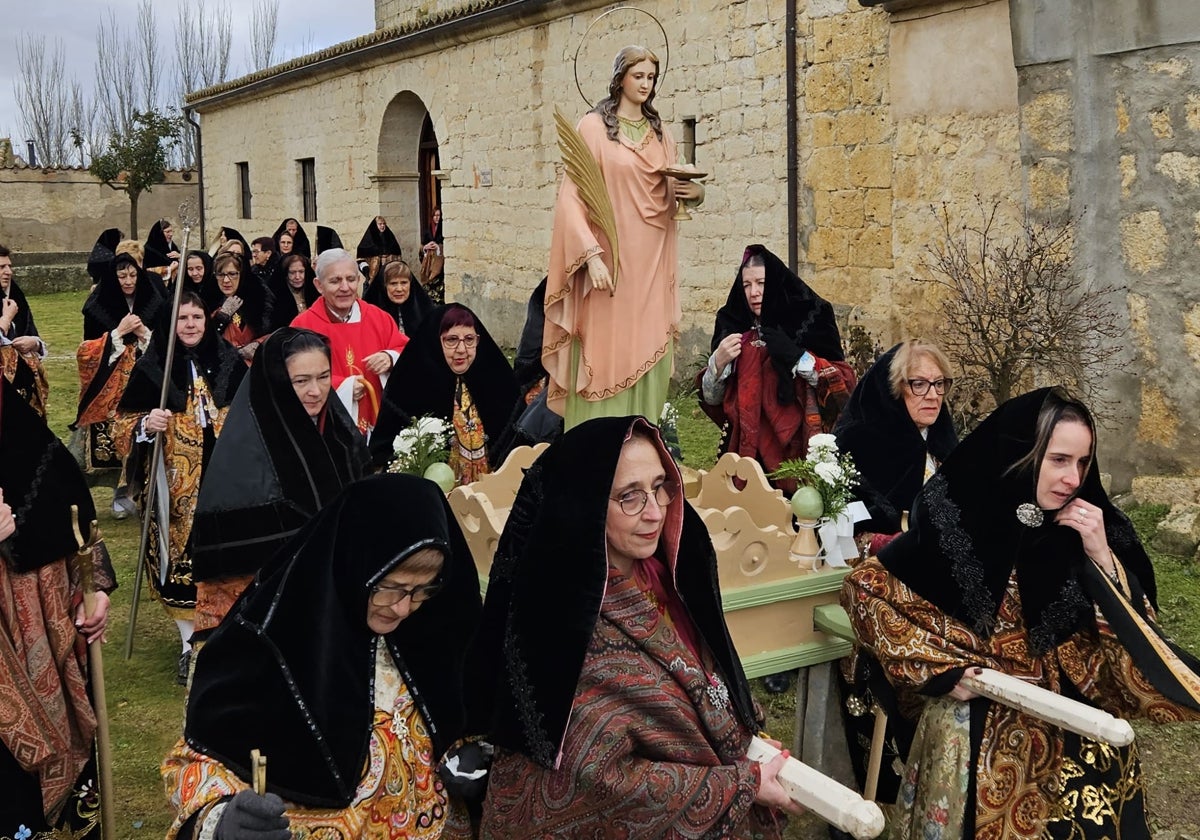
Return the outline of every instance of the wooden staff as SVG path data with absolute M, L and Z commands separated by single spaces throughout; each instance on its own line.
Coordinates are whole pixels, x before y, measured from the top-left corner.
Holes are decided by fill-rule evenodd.
M 789 757 L 776 777 L 791 799 L 827 822 L 861 840 L 871 840 L 883 832 L 885 825 L 884 817 L 878 805 L 864 799 L 857 793 L 809 766 Z M 746 754 L 751 760 L 766 763 L 779 755 L 779 750 L 755 735 Z
M 102 837 L 106 840 L 115 840 L 116 836 L 114 807 L 115 801 L 112 773 L 112 758 L 103 661 L 102 639 L 88 644 L 89 670 L 94 710 L 97 723 L 96 734 L 97 764 L 100 798 Z M 72 527 L 78 546 L 75 561 L 81 585 L 86 616 L 90 618 L 95 613 L 96 603 L 94 548 L 99 539 L 98 524 L 94 519 L 90 527 L 90 540 L 85 541 L 80 530 L 78 505 L 71 505 Z
M 251 751 L 251 765 L 252 787 L 255 793 L 261 796 L 265 795 L 267 791 L 266 771 L 267 759 L 257 748 Z
M 155 432 L 151 459 L 146 475 L 146 486 L 144 492 L 144 505 L 132 600 L 123 657 L 128 661 L 132 655 L 139 607 L 146 552 L 148 547 L 150 522 L 155 512 L 155 492 L 157 488 L 157 472 L 163 456 L 163 438 L 161 433 Z M 171 379 L 171 374 L 176 343 L 176 325 L 184 283 L 178 278 L 175 285 L 168 330 L 167 345 L 158 407 L 165 410 Z M 181 221 L 183 225 L 183 252 L 186 256 L 190 232 L 190 222 L 183 222 L 184 209 L 181 205 Z M 168 540 L 168 534 L 159 534 L 159 541 Z
M 868 762 L 866 780 L 863 797 L 868 800 L 874 800 L 876 796 L 883 755 L 888 717 L 887 713 L 876 704 L 873 708 L 874 724 Z
M 1134 732 L 1129 722 L 1101 710 L 995 670 L 984 668 L 979 675 L 965 674 L 959 684 L 982 696 L 1024 712 L 1080 735 L 1121 747 L 1129 745 L 1134 739 Z

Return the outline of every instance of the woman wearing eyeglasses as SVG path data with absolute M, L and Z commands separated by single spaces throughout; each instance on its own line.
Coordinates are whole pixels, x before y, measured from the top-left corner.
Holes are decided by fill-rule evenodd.
M 459 774 L 485 769 L 480 748 L 461 742 L 470 730 L 464 708 L 464 658 L 480 612 L 478 577 L 469 550 L 441 492 L 429 481 L 408 475 L 380 475 L 351 484 L 269 560 L 198 655 L 183 734 L 161 767 L 175 817 L 167 838 L 229 840 L 274 840 L 303 837 L 415 840 L 471 836 L 462 797 L 486 783 L 461 777 L 442 765 L 444 757 L 454 758 Z M 265 795 L 251 789 L 250 755 L 256 748 L 268 759 Z
M 213 282 L 201 294 L 210 309 L 210 314 L 219 335 L 235 347 L 248 365 L 268 331 L 267 326 L 271 308 L 269 293 L 249 270 L 249 264 L 244 257 L 230 253 L 221 253 L 214 260 Z
M 468 308 L 454 302 L 434 309 L 423 318 L 396 364 L 385 388 L 381 412 L 369 444 L 375 464 L 383 466 L 394 457 L 393 442 L 398 433 L 419 417 L 430 416 L 442 419 L 453 425 L 449 463 L 459 485 L 469 483 L 498 466 L 507 449 L 519 396 L 512 367 L 475 314 Z
M 782 461 L 806 456 L 810 437 L 831 431 L 856 381 L 853 369 L 846 363 L 832 306 L 785 266 L 780 259 L 760 244 L 747 248 L 725 305 L 717 313 L 708 365 L 697 378 L 702 410 L 723 429 L 720 454 L 730 451 L 757 459 L 767 473 L 776 469 Z M 795 488 L 794 480 L 773 482 L 789 495 Z
M 483 811 L 482 839 L 542 837 L 664 837 L 779 838 L 783 825 L 778 809 L 795 810 L 776 778 L 784 758 L 760 765 L 745 757 L 750 737 L 762 726 L 724 620 L 713 550 L 706 528 L 680 493 L 680 474 L 656 429 L 640 417 L 592 419 L 566 432 L 527 471 L 496 552 L 475 652 L 490 738 L 497 749 Z
M 952 384 L 950 360 L 938 346 L 918 338 L 897 344 L 875 362 L 858 383 L 834 430 L 840 450 L 851 453 L 861 477 L 856 496 L 866 503 L 871 518 L 856 524 L 856 539 L 864 557 L 874 556 L 901 532 L 904 519 L 924 485 L 956 446 L 958 438 L 945 401 Z M 876 797 L 879 802 L 894 802 L 901 780 L 895 769 L 906 759 L 917 721 L 910 708 L 900 709 L 885 686 L 877 663 L 859 650 L 842 662 L 839 685 L 845 711 L 843 717 L 849 752 L 861 788 L 865 784 L 868 752 L 875 721 L 869 711 L 875 703 L 883 706 L 889 714 Z

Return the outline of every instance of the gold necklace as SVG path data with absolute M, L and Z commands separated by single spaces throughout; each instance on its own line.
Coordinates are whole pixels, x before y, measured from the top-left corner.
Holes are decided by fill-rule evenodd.
M 620 122 L 633 128 L 639 128 L 644 127 L 647 123 L 647 117 L 643 116 L 635 121 L 617 114 L 617 117 Z

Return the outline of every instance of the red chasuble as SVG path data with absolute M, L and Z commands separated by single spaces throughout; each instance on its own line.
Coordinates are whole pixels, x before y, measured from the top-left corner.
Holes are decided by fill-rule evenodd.
M 384 384 L 380 377 L 365 366 L 363 360 L 380 350 L 402 351 L 408 341 L 407 336 L 399 332 L 395 320 L 380 308 L 362 301 L 356 302 L 347 323 L 330 316 L 323 298 L 293 319 L 291 326 L 312 330 L 328 337 L 332 348 L 332 385 L 365 436 L 374 427 L 379 411 Z M 348 395 L 350 386 L 345 380 L 356 376 L 362 377 L 366 392 L 356 404 Z

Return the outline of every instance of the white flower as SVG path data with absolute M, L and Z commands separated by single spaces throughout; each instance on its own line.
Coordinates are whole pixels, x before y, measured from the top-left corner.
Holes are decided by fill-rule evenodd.
M 828 484 L 833 485 L 840 481 L 843 477 L 843 470 L 835 463 L 821 462 L 814 465 L 814 470 L 819 477 Z
M 419 436 L 433 436 L 444 435 L 448 431 L 447 424 L 439 418 L 430 416 L 418 418 L 415 425 L 415 434 Z
M 812 436 L 809 440 L 809 444 L 810 450 L 814 448 L 821 449 L 828 449 L 837 454 L 838 449 L 836 437 L 832 434 L 824 433 L 820 433 Z

